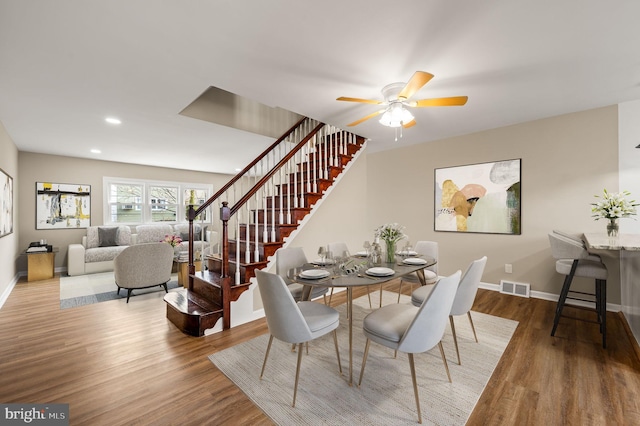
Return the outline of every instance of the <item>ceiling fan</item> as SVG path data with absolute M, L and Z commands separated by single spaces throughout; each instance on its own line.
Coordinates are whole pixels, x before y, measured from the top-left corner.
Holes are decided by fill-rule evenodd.
M 423 71 L 416 71 L 407 84 L 402 82 L 389 84 L 382 88 L 383 101 L 346 97 L 340 97 L 336 100 L 342 101 L 375 104 L 376 105 L 386 105 L 384 108 L 346 125 L 349 126 L 355 126 L 363 122 L 381 114 L 380 123 L 386 126 L 396 128 L 408 128 L 414 126 L 416 123 L 415 119 L 407 107 L 414 108 L 445 106 L 461 106 L 466 104 L 468 97 L 464 96 L 447 97 L 416 100 L 409 99 L 435 76 L 431 74 Z

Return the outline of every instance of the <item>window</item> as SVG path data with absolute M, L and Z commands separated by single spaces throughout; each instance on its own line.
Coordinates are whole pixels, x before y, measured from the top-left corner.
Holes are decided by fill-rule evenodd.
M 214 191 L 211 185 L 201 184 L 123 179 L 105 177 L 103 181 L 105 198 L 105 224 L 137 224 L 159 222 L 166 222 L 173 223 L 187 221 L 187 208 L 178 208 L 182 206 L 186 206 L 193 203 L 196 209 L 205 202 Z M 210 218 L 208 208 L 196 219 L 206 221 Z

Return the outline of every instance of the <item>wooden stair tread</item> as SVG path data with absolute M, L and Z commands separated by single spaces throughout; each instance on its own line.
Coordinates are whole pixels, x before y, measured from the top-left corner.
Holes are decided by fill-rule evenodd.
M 179 289 L 178 291 L 167 293 L 164 297 L 165 302 L 169 303 L 176 310 L 186 315 L 199 316 L 203 316 L 222 313 L 223 308 L 209 301 L 186 289 Z

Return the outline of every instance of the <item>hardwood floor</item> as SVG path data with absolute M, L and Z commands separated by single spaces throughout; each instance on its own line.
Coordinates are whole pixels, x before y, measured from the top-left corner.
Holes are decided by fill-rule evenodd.
M 161 298 L 143 300 L 133 297 L 128 305 L 113 301 L 64 310 L 59 310 L 59 279 L 18 283 L 0 312 L 0 403 L 70 403 L 71 425 L 233 425 L 252 425 L 271 424 L 270 420 L 209 362 L 208 355 L 267 332 L 266 323 L 261 320 L 210 336 L 199 338 L 187 336 L 178 331 L 165 317 L 165 305 Z M 554 338 L 549 336 L 555 303 L 534 299 L 527 299 L 480 290 L 473 310 L 520 321 L 519 326 L 468 422 L 472 425 L 640 424 L 640 363 L 618 314 L 608 313 L 608 349 L 602 349 L 597 325 L 563 319 Z M 333 304 L 344 303 L 344 292 L 333 296 Z M 391 282 L 387 289 L 397 289 L 397 282 Z

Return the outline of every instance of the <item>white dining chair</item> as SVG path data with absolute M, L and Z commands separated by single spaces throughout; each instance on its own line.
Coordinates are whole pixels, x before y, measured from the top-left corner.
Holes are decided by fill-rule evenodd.
M 437 262 L 433 265 L 423 269 L 426 285 L 431 285 L 436 283 L 438 279 L 438 243 L 433 241 L 418 241 L 415 246 L 414 251 L 419 255 L 434 258 Z M 406 282 L 412 285 L 415 283 L 422 284 L 416 272 L 402 277 L 401 278 L 398 293 L 398 302 L 399 304 L 403 283 Z
M 293 297 L 297 301 L 302 301 L 305 289 L 305 285 L 294 282 L 288 277 L 288 273 L 291 269 L 300 267 L 308 262 L 306 255 L 301 247 L 289 247 L 285 248 L 281 248 L 276 251 L 276 274 L 282 277 Z M 313 286 L 311 290 L 310 300 L 322 296 L 326 305 L 326 299 L 327 287 L 319 286 Z
M 471 308 L 473 305 L 487 260 L 486 256 L 472 262 L 466 271 L 460 282 L 452 307 L 449 317 L 453 338 L 458 360 L 458 364 L 461 365 L 461 361 L 456 331 L 455 327 L 454 316 L 467 315 L 471 326 L 476 344 L 478 340 L 471 314 Z M 431 290 L 431 287 L 424 286 L 418 289 L 413 292 L 411 301 L 414 306 L 420 306 Z
M 360 376 L 358 385 L 361 385 L 368 355 L 370 342 L 373 341 L 389 348 L 408 354 L 418 416 L 418 422 L 422 423 L 419 397 L 414 360 L 414 354 L 429 351 L 438 344 L 449 382 L 451 378 L 441 341 L 443 337 L 447 321 L 460 280 L 461 272 L 458 271 L 449 277 L 441 278 L 420 307 L 416 307 L 411 304 L 393 304 L 384 306 L 367 315 L 363 321 L 363 330 L 366 340 Z
M 262 380 L 271 347 L 274 338 L 290 344 L 298 344 L 298 353 L 292 406 L 295 407 L 303 349 L 303 344 L 332 332 L 337 356 L 339 373 L 342 373 L 336 330 L 339 325 L 339 312 L 328 306 L 314 302 L 304 301 L 296 303 L 281 276 L 263 271 L 257 270 L 256 275 L 270 335 L 260 376 Z

